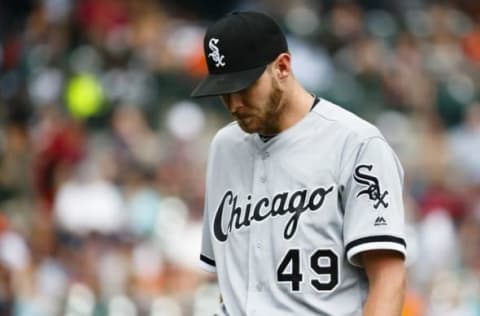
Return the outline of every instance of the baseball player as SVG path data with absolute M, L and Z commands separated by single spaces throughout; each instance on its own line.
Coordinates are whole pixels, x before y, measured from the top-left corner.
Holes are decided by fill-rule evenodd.
M 333 103 L 312 95 L 297 82 L 291 68 L 291 58 L 285 37 L 278 25 L 267 15 L 254 12 L 235 12 L 224 17 L 208 28 L 203 42 L 209 74 L 192 92 L 192 97 L 219 96 L 236 120 L 216 133 L 211 145 L 207 172 L 203 238 L 200 259 L 205 270 L 216 272 L 227 314 L 234 316 L 339 315 L 397 316 L 401 314 L 405 283 L 404 259 L 406 252 L 402 195 L 403 171 L 398 159 L 377 128 Z

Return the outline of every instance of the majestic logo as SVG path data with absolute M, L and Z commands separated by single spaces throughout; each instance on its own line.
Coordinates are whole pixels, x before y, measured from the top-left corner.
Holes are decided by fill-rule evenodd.
M 383 218 L 385 217 L 380 216 L 378 217 L 377 217 L 375 221 L 374 226 L 383 226 L 387 225 L 387 223 L 385 219 Z
M 284 229 L 284 238 L 289 239 L 293 237 L 296 231 L 300 217 L 307 210 L 314 211 L 318 210 L 323 204 L 327 195 L 334 190 L 333 184 L 327 189 L 319 187 L 310 192 L 306 189 L 296 191 L 291 194 L 287 192 L 277 194 L 271 199 L 264 197 L 253 203 L 251 194 L 247 196 L 247 203 L 244 205 L 238 205 L 238 195 L 234 193 L 230 190 L 225 193 L 218 206 L 213 223 L 214 235 L 218 241 L 223 242 L 227 240 L 228 236 L 231 231 L 250 226 L 253 222 L 261 222 L 270 217 L 291 215 Z M 222 227 L 223 219 L 226 209 L 231 209 L 230 216 L 227 228 Z
M 226 64 L 223 60 L 225 56 L 224 55 L 220 55 L 219 49 L 216 45 L 218 44 L 219 40 L 220 39 L 215 38 L 211 38 L 208 45 L 211 51 L 208 55 L 208 57 L 214 59 L 212 60 L 216 63 L 215 65 L 217 68 L 221 66 L 225 66 Z
M 385 208 L 389 207 L 389 203 L 385 201 L 385 199 L 389 192 L 386 190 L 382 192 L 378 178 L 374 176 L 370 173 L 373 168 L 373 165 L 358 165 L 355 169 L 354 179 L 360 184 L 366 187 L 358 193 L 357 196 L 358 197 L 362 195 L 367 195 L 370 200 L 374 201 L 374 208 L 377 209 L 381 205 Z

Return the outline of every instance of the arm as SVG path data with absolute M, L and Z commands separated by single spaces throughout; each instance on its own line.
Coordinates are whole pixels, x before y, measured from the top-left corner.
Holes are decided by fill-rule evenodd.
M 360 255 L 369 281 L 369 292 L 363 313 L 366 316 L 400 316 L 402 311 L 406 284 L 406 274 L 403 255 L 396 252 L 384 250 L 366 251 Z

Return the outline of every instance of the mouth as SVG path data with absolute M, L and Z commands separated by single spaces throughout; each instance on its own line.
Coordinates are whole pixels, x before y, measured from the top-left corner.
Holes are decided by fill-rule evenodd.
M 246 128 L 246 127 L 251 125 L 253 121 L 254 117 L 251 115 L 236 115 L 235 118 L 236 120 L 239 124 L 240 125 Z
M 235 118 L 238 120 L 243 120 L 247 119 L 251 117 L 251 115 L 235 115 Z

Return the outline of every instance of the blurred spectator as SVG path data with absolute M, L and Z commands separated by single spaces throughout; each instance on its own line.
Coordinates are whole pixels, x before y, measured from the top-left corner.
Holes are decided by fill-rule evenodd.
M 474 103 L 469 105 L 466 111 L 465 118 L 462 124 L 449 132 L 449 150 L 452 155 L 452 159 L 456 169 L 461 175 L 464 181 L 473 185 L 480 185 L 480 161 L 477 156 L 480 145 L 480 103 Z
M 74 167 L 83 157 L 85 153 L 85 133 L 84 128 L 80 122 L 60 117 L 58 113 L 47 111 L 38 123 L 35 137 L 34 150 L 35 156 L 33 165 L 34 167 L 33 172 L 35 188 L 39 199 L 39 206 L 43 211 L 51 212 L 56 193 L 61 183 L 67 179 L 73 171 Z
M 125 228 L 126 214 L 123 205 L 123 200 L 116 187 L 104 180 L 92 178 L 89 179 L 87 174 L 87 178 L 73 179 L 65 181 L 58 190 L 54 204 L 55 216 L 60 228 L 75 235 L 87 235 L 90 233 L 98 233 L 106 235 L 118 233 Z M 90 171 L 81 170 L 88 174 Z

